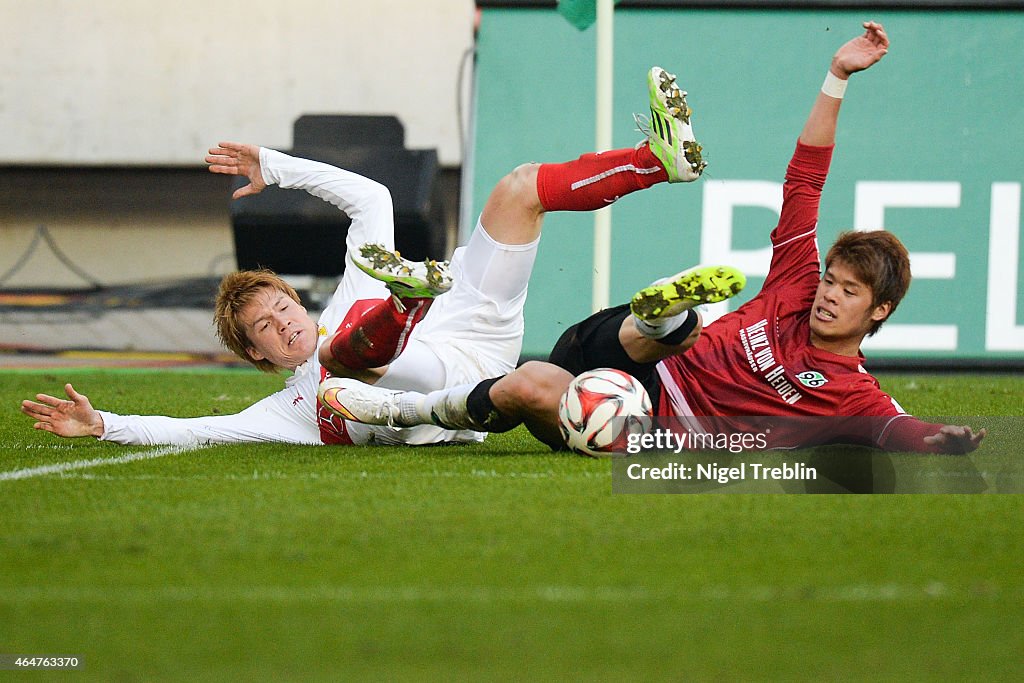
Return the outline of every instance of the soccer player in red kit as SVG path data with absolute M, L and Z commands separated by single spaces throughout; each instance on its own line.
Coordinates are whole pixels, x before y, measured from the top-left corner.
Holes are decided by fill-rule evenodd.
M 422 394 L 367 388 L 351 382 L 341 400 L 363 420 L 400 426 L 430 422 L 444 426 L 502 431 L 524 422 L 535 436 L 556 448 L 564 445 L 558 430 L 557 403 L 575 374 L 598 367 L 616 367 L 637 376 L 651 392 L 657 415 L 676 416 L 699 431 L 719 430 L 735 416 L 774 416 L 810 419 L 776 420 L 771 446 L 791 447 L 840 442 L 870 445 L 888 450 L 959 453 L 975 450 L 985 433 L 968 427 L 928 423 L 907 415 L 864 368 L 860 345 L 891 316 L 911 283 L 908 253 L 896 237 L 885 231 L 843 233 L 826 255 L 824 273 L 820 275 L 816 231 L 820 196 L 832 156 L 839 110 L 850 74 L 869 68 L 886 54 L 890 42 L 881 24 L 866 22 L 865 32 L 837 50 L 787 169 L 781 218 L 771 237 L 773 250 L 770 270 L 761 292 L 751 301 L 702 330 L 698 313 L 693 308 L 698 297 L 683 272 L 640 291 L 629 305 L 607 309 L 568 329 L 557 343 L 548 363 L 532 362 L 503 377 L 468 386 Z

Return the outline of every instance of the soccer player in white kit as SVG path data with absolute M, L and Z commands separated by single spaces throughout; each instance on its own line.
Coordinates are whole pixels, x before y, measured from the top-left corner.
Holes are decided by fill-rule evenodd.
M 379 183 L 332 166 L 249 145 L 223 143 L 210 151 L 209 161 L 214 172 L 248 176 L 251 183 L 235 192 L 235 198 L 257 193 L 269 184 L 304 190 L 337 206 L 352 219 L 346 240 L 347 260 L 341 282 L 316 322 L 270 272 L 233 274 L 254 280 L 262 289 L 235 313 L 248 337 L 240 356 L 265 370 L 281 369 L 293 371 L 284 388 L 236 414 L 188 418 L 124 415 L 93 409 L 87 397 L 66 384 L 67 399 L 39 394 L 36 401 L 23 401 L 22 410 L 36 421 L 35 427 L 63 436 L 91 436 L 123 444 L 199 444 L 267 441 L 306 444 L 420 443 L 480 441 L 483 434 L 430 427 L 397 431 L 340 420 L 318 405 L 317 389 L 326 373 L 316 349 L 329 341 L 327 333 L 339 327 L 355 304 L 362 301 L 388 302 L 392 297 L 385 284 L 354 265 L 364 242 L 394 249 L 393 207 L 389 191 Z M 488 232 L 477 228 L 466 246 L 456 250 L 450 267 L 456 278 L 450 291 L 437 298 L 421 325 L 416 325 L 396 361 L 378 369 L 380 386 L 438 388 L 514 369 L 522 343 L 522 308 L 539 238 L 539 225 L 535 229 L 494 229 L 500 243 Z M 461 343 L 469 335 L 473 343 Z
M 483 439 L 483 433 L 424 425 L 399 430 L 349 421 L 330 395 L 331 375 L 354 377 L 387 388 L 425 392 L 471 383 L 510 373 L 518 362 L 524 326 L 523 309 L 545 212 L 562 210 L 587 211 L 601 208 L 627 194 L 663 182 L 689 182 L 698 179 L 705 166 L 688 122 L 690 111 L 673 75 L 658 70 L 658 79 L 650 81 L 652 122 L 645 141 L 633 148 L 590 154 L 562 164 L 523 164 L 497 183 L 466 246 L 457 249 L 449 265 L 453 284 L 448 292 L 442 265 L 405 262 L 394 254 L 392 201 L 386 187 L 351 172 L 252 145 L 222 143 L 206 156 L 212 172 L 246 176 L 251 183 L 235 191 L 235 198 L 257 193 L 270 184 L 306 191 L 337 206 L 351 218 L 344 276 L 318 321 L 311 320 L 292 289 L 273 273 L 246 271 L 227 276 L 218 297 L 217 320 L 220 337 L 236 354 L 264 370 L 292 370 L 284 388 L 234 415 L 188 418 L 124 415 L 94 409 L 86 396 L 65 384 L 66 399 L 43 394 L 22 402 L 22 411 L 35 421 L 33 427 L 66 437 L 89 436 L 124 444 L 199 444 L 267 441 L 306 444 L 336 444 L 474 442 Z M 232 304 L 224 294 L 232 278 L 248 281 L 248 294 Z M 412 297 L 401 288 L 412 282 Z

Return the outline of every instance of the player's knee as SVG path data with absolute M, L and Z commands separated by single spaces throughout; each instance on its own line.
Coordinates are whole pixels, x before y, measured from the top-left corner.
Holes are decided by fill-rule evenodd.
M 537 177 L 538 164 L 525 164 L 518 167 L 502 178 L 492 191 L 481 213 L 481 224 L 485 227 L 487 232 L 495 241 L 505 244 L 528 244 L 536 240 L 540 233 L 542 216 L 544 211 L 538 192 Z
M 520 165 L 504 176 L 499 182 L 492 193 L 491 200 L 498 204 L 517 204 L 528 209 L 539 208 L 540 204 L 537 189 L 537 175 L 539 164 L 533 163 Z
M 518 166 L 509 173 L 506 176 L 512 189 L 518 194 L 528 191 L 535 193 L 536 189 L 537 175 L 540 164 L 536 163 L 526 163 Z
M 556 366 L 538 361 L 529 361 L 502 379 L 500 383 L 495 385 L 495 405 L 501 410 L 509 410 L 518 414 L 533 414 L 557 407 L 557 402 L 571 378 L 568 372 Z

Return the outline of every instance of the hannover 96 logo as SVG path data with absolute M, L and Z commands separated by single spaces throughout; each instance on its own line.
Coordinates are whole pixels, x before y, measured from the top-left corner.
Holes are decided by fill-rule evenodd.
M 804 385 L 811 388 L 816 388 L 825 384 L 828 381 L 820 372 L 807 370 L 796 375 L 796 378 Z

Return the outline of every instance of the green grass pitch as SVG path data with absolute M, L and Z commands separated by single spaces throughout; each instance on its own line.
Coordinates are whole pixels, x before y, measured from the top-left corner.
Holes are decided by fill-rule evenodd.
M 1023 497 L 1016 495 L 612 495 L 609 462 L 549 453 L 520 429 L 473 447 L 345 448 L 256 445 L 221 446 L 14 480 L 0 478 L 0 654 L 74 654 L 84 658 L 85 670 L 61 674 L 61 679 L 110 681 L 211 680 L 1019 680 L 1024 653 Z M 41 390 L 54 394 L 68 378 L 99 407 L 125 412 L 189 415 L 232 412 L 279 387 L 281 379 L 248 372 L 0 372 L 0 472 L 157 450 L 60 439 L 32 430 L 17 403 Z M 986 375 L 887 375 L 882 383 L 909 411 L 923 415 L 1024 415 L 1024 382 L 1018 377 Z

